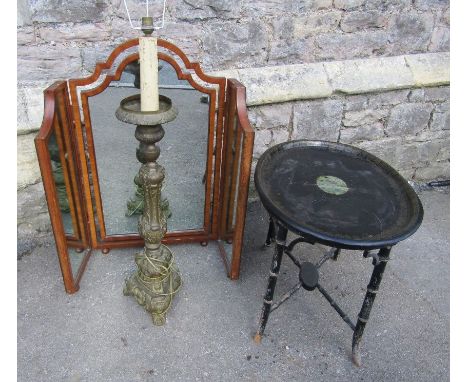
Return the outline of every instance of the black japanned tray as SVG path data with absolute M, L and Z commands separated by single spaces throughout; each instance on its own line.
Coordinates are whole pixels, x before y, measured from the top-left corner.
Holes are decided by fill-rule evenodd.
M 255 174 L 255 184 L 261 200 L 263 204 L 270 214 L 277 218 L 289 229 L 298 234 L 328 245 L 354 249 L 369 249 L 391 246 L 413 234 L 421 224 L 423 217 L 423 207 L 417 195 L 404 178 L 388 164 L 368 152 L 349 145 L 322 141 L 299 140 L 279 144 L 267 150 L 260 158 L 257 164 Z

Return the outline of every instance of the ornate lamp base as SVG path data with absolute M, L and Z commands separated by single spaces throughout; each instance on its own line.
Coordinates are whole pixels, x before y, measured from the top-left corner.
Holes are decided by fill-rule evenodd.
M 149 257 L 145 248 L 134 256 L 138 269 L 132 276 L 125 280 L 125 285 L 123 291 L 124 295 L 128 296 L 133 295 L 139 304 L 145 308 L 152 316 L 153 323 L 156 325 L 165 325 L 166 313 L 171 306 L 173 295 L 177 293 L 182 284 L 179 271 L 175 264 L 173 255 L 169 248 L 161 244 L 158 250 Z
M 161 202 L 161 190 L 165 175 L 164 168 L 156 162 L 160 154 L 160 150 L 156 143 L 160 141 L 164 135 L 163 123 L 169 122 L 176 117 L 177 112 L 169 98 L 160 95 L 160 109 L 155 112 L 141 112 L 139 95 L 129 97 L 123 100 L 116 112 L 116 117 L 123 122 L 137 124 L 135 136 L 140 143 L 137 152 L 137 158 L 142 164 L 135 182 L 141 189 L 140 193 L 143 199 L 143 210 L 138 223 L 138 230 L 145 243 L 144 249 L 135 256 L 137 271 L 129 278 L 125 282 L 123 293 L 128 296 L 134 296 L 138 303 L 143 306 L 152 316 L 154 325 L 164 325 L 166 318 L 166 313 L 170 308 L 174 294 L 178 291 L 182 283 L 179 271 L 174 262 L 174 257 L 171 251 L 161 242 L 167 230 L 166 215 Z

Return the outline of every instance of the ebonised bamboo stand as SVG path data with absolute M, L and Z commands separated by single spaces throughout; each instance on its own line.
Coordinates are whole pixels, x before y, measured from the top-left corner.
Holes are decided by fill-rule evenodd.
M 352 348 L 353 361 L 357 366 L 361 365 L 360 347 L 363 334 L 393 246 L 416 232 L 423 220 L 423 208 L 417 195 L 404 179 L 390 166 L 378 158 L 355 147 L 331 142 L 300 140 L 280 144 L 269 149 L 259 159 L 255 174 L 255 184 L 261 200 L 270 216 L 270 221 L 265 248 L 274 242 L 275 248 L 258 329 L 254 339 L 257 343 L 261 341 L 270 314 L 301 288 L 310 291 L 317 289 L 326 299 L 353 331 Z M 319 283 L 319 268 L 329 259 L 337 260 L 341 249 L 363 250 L 363 257 L 372 257 L 373 269 L 364 300 L 355 324 Z M 284 252 L 299 269 L 299 282 L 273 304 L 274 292 Z M 292 253 L 298 243 L 323 244 L 332 248 L 316 263 L 300 262 Z M 299 236 L 288 244 L 287 235 L 289 230 Z

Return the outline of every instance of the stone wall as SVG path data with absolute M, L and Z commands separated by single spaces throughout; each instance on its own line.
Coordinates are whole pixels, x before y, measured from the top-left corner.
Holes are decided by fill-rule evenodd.
M 254 162 L 268 148 L 278 143 L 293 139 L 314 139 L 335 141 L 360 147 L 378 156 L 396 168 L 406 178 L 421 181 L 449 178 L 449 86 L 400 90 L 369 94 L 342 96 L 335 96 L 325 99 L 289 102 L 278 104 L 249 107 L 249 117 L 256 131 Z
M 206 72 L 225 71 L 226 76 L 237 78 L 246 85 L 250 119 L 256 130 L 255 158 L 273 144 L 295 138 L 329 139 L 359 146 L 380 156 L 398 169 L 405 177 L 418 181 L 449 178 L 449 90 L 448 55 L 440 52 L 449 52 L 449 0 L 243 0 L 167 0 L 166 26 L 159 35 L 179 46 L 191 60 L 200 62 Z M 117 45 L 130 38 L 136 37 L 141 33 L 130 29 L 123 0 L 18 0 L 17 38 L 18 120 L 18 189 L 18 216 L 24 235 L 44 230 L 44 209 L 36 214 L 40 219 L 35 224 L 29 211 L 36 211 L 30 206 L 45 206 L 40 186 L 29 186 L 40 180 L 33 140 L 43 118 L 43 90 L 56 80 L 90 75 L 97 61 L 103 61 Z M 127 0 L 135 21 L 145 8 L 142 1 Z M 160 14 L 162 0 L 150 8 L 150 14 Z M 372 70 L 381 63 L 376 58 L 385 60 L 384 70 Z
M 301 99 L 325 97 L 331 94 L 317 92 L 316 80 L 310 67 L 296 79 L 288 75 L 287 65 L 326 62 L 340 66 L 344 60 L 394 56 L 418 53 L 445 52 L 449 50 L 449 0 L 260 0 L 256 1 L 200 0 L 167 0 L 166 26 L 161 32 L 161 36 L 176 43 L 193 60 L 199 61 L 205 71 L 241 69 L 246 73 L 241 79 L 247 86 L 251 100 L 255 88 L 264 93 L 277 94 L 270 91 L 270 83 L 248 81 L 258 75 L 249 68 L 284 67 L 284 75 L 279 77 L 285 88 L 307 76 L 311 81 L 308 87 L 302 87 Z M 140 32 L 130 28 L 123 0 L 18 0 L 18 29 L 17 27 L 18 59 L 18 187 L 23 187 L 41 179 L 35 158 L 32 133 L 38 130 L 42 120 L 43 108 L 42 90 L 56 80 L 90 75 L 97 61 L 105 59 L 115 46 L 130 38 L 138 36 Z M 135 21 L 144 9 L 143 1 L 127 0 L 130 13 Z M 160 14 L 162 1 L 157 0 L 150 8 L 150 14 Z M 369 86 L 369 82 L 378 83 L 379 77 L 358 86 Z M 343 132 L 345 137 L 356 131 L 350 128 Z M 376 137 L 377 131 L 367 135 Z M 264 146 L 256 146 L 256 153 Z M 273 102 L 262 97 L 265 103 Z M 285 129 L 281 136 L 288 135 Z
M 252 67 L 382 56 L 393 56 L 413 53 L 449 51 L 449 0 L 277 0 L 236 1 L 224 0 L 167 0 L 166 26 L 160 34 L 181 46 L 191 59 L 200 61 L 205 70 Z M 129 26 L 123 0 L 18 0 L 18 81 L 24 81 L 67 78 L 91 72 L 97 60 L 105 58 L 115 46 L 130 37 L 138 36 L 139 31 L 132 31 Z M 131 15 L 139 16 L 144 9 L 142 1 L 128 0 Z M 155 5 L 149 13 L 158 14 L 161 7 Z M 161 0 L 152 3 L 163 4 Z

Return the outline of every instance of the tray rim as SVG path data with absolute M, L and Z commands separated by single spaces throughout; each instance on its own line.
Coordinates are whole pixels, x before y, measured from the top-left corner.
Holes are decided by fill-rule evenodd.
M 329 141 L 301 139 L 280 143 L 266 150 L 260 157 L 257 163 L 254 176 L 254 181 L 256 189 L 262 202 L 268 213 L 277 218 L 281 224 L 298 235 L 304 236 L 326 245 L 334 246 L 338 245 L 340 248 L 357 249 L 371 249 L 392 246 L 414 234 L 420 226 L 423 220 L 424 212 L 422 204 L 418 196 L 414 190 L 404 178 L 394 168 L 384 161 L 376 156 L 362 149 L 351 145 Z M 379 240 L 357 240 L 344 238 L 330 235 L 308 229 L 304 226 L 296 223 L 271 202 L 262 188 L 262 181 L 260 178 L 260 173 L 267 158 L 274 156 L 277 152 L 281 152 L 295 147 L 319 147 L 328 150 L 332 149 L 341 153 L 354 154 L 355 157 L 359 157 L 365 159 L 382 168 L 385 172 L 391 176 L 401 185 L 403 190 L 408 196 L 412 207 L 415 209 L 417 216 L 413 225 L 406 228 L 398 235 L 394 235 L 388 238 Z

